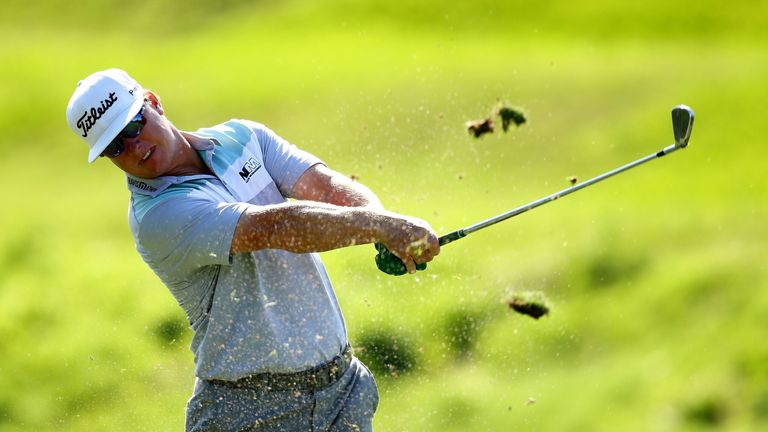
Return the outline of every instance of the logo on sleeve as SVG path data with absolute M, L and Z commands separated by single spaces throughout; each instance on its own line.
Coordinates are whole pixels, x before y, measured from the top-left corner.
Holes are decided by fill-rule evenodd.
M 245 163 L 239 172 L 239 176 L 241 177 L 243 181 L 247 183 L 255 173 L 257 171 L 262 167 L 262 164 L 255 159 L 256 158 L 251 157 Z

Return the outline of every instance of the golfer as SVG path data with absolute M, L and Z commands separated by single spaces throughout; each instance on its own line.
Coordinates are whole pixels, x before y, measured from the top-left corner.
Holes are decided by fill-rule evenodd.
M 111 69 L 97 72 L 79 82 L 67 106 L 67 124 L 89 145 L 89 163 L 103 156 L 125 172 L 130 193 L 129 220 L 137 251 L 170 291 L 185 312 L 194 334 L 191 345 L 195 360 L 195 387 L 187 406 L 186 429 L 192 431 L 276 430 L 281 431 L 370 431 L 379 396 L 372 373 L 351 353 L 345 322 L 331 284 L 317 252 L 359 244 L 381 242 L 414 273 L 416 264 L 428 262 L 440 252 L 436 234 L 425 221 L 385 211 L 376 196 L 367 188 L 330 169 L 316 157 L 295 147 L 260 123 L 239 119 L 189 132 L 178 130 L 169 119 L 157 93 L 144 89 L 123 70 Z

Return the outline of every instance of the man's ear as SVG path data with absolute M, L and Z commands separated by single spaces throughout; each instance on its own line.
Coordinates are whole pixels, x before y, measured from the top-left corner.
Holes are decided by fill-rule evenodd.
M 160 101 L 160 97 L 157 94 L 150 90 L 145 90 L 145 98 L 151 105 L 160 115 L 164 115 L 164 111 Z

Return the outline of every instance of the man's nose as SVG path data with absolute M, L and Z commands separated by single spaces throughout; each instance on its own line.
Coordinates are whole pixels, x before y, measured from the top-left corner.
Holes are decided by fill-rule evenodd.
M 125 151 L 131 153 L 140 153 L 140 135 L 135 137 L 127 138 L 122 138 L 123 144 L 125 147 Z

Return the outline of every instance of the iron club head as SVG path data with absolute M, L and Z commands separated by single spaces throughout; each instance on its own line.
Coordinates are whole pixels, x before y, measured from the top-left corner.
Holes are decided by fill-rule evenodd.
M 677 105 L 672 110 L 672 118 L 675 141 L 675 146 L 681 148 L 685 148 L 688 144 L 693 124 L 694 117 L 694 113 L 692 109 L 685 105 Z

